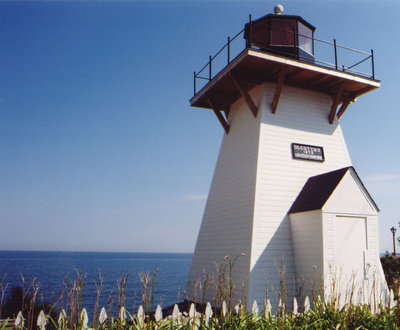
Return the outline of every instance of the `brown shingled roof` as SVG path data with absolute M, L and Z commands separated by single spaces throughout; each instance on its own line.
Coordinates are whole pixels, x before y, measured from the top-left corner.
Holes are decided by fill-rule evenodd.
M 360 181 L 367 194 L 378 211 L 379 209 L 362 183 L 355 170 L 352 166 L 311 177 L 308 180 L 289 210 L 288 214 L 322 209 L 322 208 L 330 197 L 348 170 L 352 169 Z

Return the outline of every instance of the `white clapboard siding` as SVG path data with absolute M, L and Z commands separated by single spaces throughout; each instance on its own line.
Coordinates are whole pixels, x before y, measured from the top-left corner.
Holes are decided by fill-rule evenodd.
M 201 291 L 198 286 L 194 293 L 195 279 L 203 278 L 204 270 L 215 274 L 215 263 L 222 264 L 226 255 L 233 257 L 245 253 L 247 257 L 239 257 L 235 265 L 234 280 L 236 301 L 245 298 L 249 301 L 257 300 L 258 305 L 263 305 L 267 289 L 275 312 L 277 308 L 279 295 L 281 262 L 283 260 L 286 276 L 286 289 L 290 305 L 296 292 L 293 279 L 296 277 L 290 224 L 287 212 L 309 177 L 352 165 L 339 123 L 336 119 L 330 125 L 328 119 L 332 101 L 328 95 L 292 87 L 284 86 L 276 113 L 271 113 L 270 106 L 274 92 L 275 84 L 267 83 L 256 87 L 249 92 L 260 112 L 255 119 L 242 97 L 232 106 L 229 117 L 231 128 L 229 133 L 224 135 L 195 250 L 186 289 L 189 300 L 196 298 L 200 301 Z M 317 162 L 292 159 L 291 143 L 320 146 L 324 148 L 325 162 Z
M 223 264 L 227 255 L 234 257 L 243 253 L 247 255 L 239 257 L 235 265 L 234 277 L 235 293 L 236 300 L 240 299 L 242 294 L 247 295 L 247 291 L 243 292 L 240 288 L 247 281 L 250 268 L 250 260 L 254 205 L 255 201 L 255 190 L 260 122 L 260 114 L 256 119 L 242 99 L 231 107 L 229 118 L 231 125 L 229 135 L 225 134 L 221 146 L 200 230 L 197 241 L 188 280 L 186 291 L 190 300 L 194 300 L 195 296 L 200 300 L 201 290 L 194 294 L 194 281 L 202 278 L 205 271 L 215 275 L 215 264 Z M 259 88 L 251 93 L 254 100 L 261 97 L 262 88 Z
M 371 286 L 377 284 L 378 294 L 385 286 L 385 280 L 380 271 L 381 267 L 378 253 L 377 220 L 378 210 L 359 178 L 354 169 L 351 167 L 346 169 L 336 187 L 320 209 L 290 214 L 290 220 L 295 261 L 296 274 L 299 278 L 304 279 L 306 283 L 301 283 L 303 294 L 311 294 L 312 288 L 324 288 L 323 294 L 336 300 L 340 307 L 349 302 L 344 298 L 353 297 L 352 303 L 367 303 L 372 300 L 366 295 L 372 290 Z
M 324 245 L 323 238 L 322 210 L 313 210 L 315 211 L 296 213 L 290 215 L 291 221 L 292 236 L 294 251 L 296 274 L 299 278 L 297 279 L 300 281 L 299 286 L 302 287 L 302 294 L 311 296 L 313 289 L 322 287 L 321 286 L 320 280 L 322 280 L 324 275 L 324 262 L 323 249 Z
M 309 177 L 340 168 L 352 165 L 339 124 L 336 119 L 332 125 L 327 120 L 331 105 L 331 98 L 327 95 L 293 87 L 284 86 L 276 113 L 272 114 L 270 108 L 275 84 L 264 84 L 263 89 L 262 117 L 260 131 L 259 156 L 258 160 L 252 246 L 250 281 L 250 300 L 256 299 L 260 304 L 265 298 L 265 293 L 267 289 L 273 306 L 277 306 L 279 301 L 277 292 L 280 287 L 280 273 L 283 263 L 286 276 L 286 289 L 288 293 L 288 301 L 292 303 L 295 292 L 294 281 L 296 277 L 291 230 L 289 219 L 287 213 L 289 209 Z M 320 146 L 324 148 L 325 162 L 317 162 L 293 159 L 291 148 L 292 143 Z
M 324 229 L 325 272 L 324 277 L 328 280 L 334 281 L 338 271 L 332 274 L 332 264 L 337 268 L 341 265 L 335 265 L 335 241 L 335 236 L 340 235 L 338 232 L 338 220 L 343 219 L 351 219 L 345 222 L 353 221 L 355 226 L 358 222 L 362 229 L 358 230 L 359 237 L 355 239 L 351 239 L 352 244 L 359 246 L 364 245 L 363 255 L 356 259 L 361 259 L 361 263 L 357 260 L 353 261 L 344 259 L 342 262 L 347 262 L 348 267 L 353 267 L 357 264 L 359 265 L 358 269 L 352 269 L 359 279 L 357 290 L 363 289 L 366 293 L 373 291 L 372 285 L 377 289 L 376 296 L 386 286 L 384 276 L 382 275 L 381 266 L 379 255 L 378 211 L 373 203 L 364 186 L 353 170 L 349 170 L 322 209 Z M 351 258 L 351 252 L 346 257 Z M 343 279 L 344 280 L 343 270 L 341 270 Z M 369 298 L 364 295 L 363 299 Z M 363 283 L 364 278 L 368 280 Z M 365 235 L 361 234 L 365 231 Z

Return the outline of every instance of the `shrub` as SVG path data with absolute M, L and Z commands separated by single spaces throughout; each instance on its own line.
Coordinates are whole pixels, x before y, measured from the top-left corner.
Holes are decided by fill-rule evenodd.
M 384 256 L 381 257 L 381 263 L 385 274 L 386 280 L 390 288 L 396 293 L 398 292 L 400 281 L 400 258 L 397 257 L 392 255 L 387 252 L 386 252 Z

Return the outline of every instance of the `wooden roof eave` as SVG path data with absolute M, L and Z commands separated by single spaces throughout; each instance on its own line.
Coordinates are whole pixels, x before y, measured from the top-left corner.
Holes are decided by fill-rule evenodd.
M 241 53 L 230 63 L 222 70 L 207 84 L 189 100 L 191 106 L 195 106 L 195 102 L 199 100 L 201 98 L 215 85 L 222 79 L 226 77 L 227 77 L 228 73 L 240 63 L 246 57 L 248 49 L 246 49 Z
M 369 79 L 346 72 L 339 71 L 332 69 L 287 58 L 251 49 L 246 49 L 222 70 L 195 95 L 190 100 L 190 104 L 195 107 L 211 108 L 209 104 L 204 97 L 213 98 L 212 94 L 217 95 L 221 102 L 217 103 L 216 96 L 212 101 L 214 105 L 218 105 L 220 109 L 227 109 L 241 96 L 251 88 L 256 85 L 267 81 L 276 83 L 283 68 L 285 68 L 286 74 L 284 84 L 302 88 L 310 88 L 316 91 L 326 93 L 331 95 L 336 105 L 335 110 L 341 103 L 342 106 L 336 116 L 340 117 L 349 104 L 355 101 L 357 97 L 375 89 L 380 87 L 380 82 L 377 80 Z M 239 93 L 236 85 L 232 80 L 232 73 L 239 80 L 242 88 Z M 337 91 L 340 86 L 343 86 L 342 92 L 337 95 Z M 262 69 L 262 74 L 259 74 L 260 69 Z M 329 117 L 334 117 L 333 113 Z M 246 84 L 246 88 L 242 87 Z

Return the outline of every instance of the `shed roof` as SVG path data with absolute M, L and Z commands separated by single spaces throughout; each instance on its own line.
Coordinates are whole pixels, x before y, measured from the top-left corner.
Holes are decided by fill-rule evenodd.
M 380 210 L 370 195 L 353 167 L 349 166 L 341 169 L 311 177 L 307 181 L 302 190 L 292 205 L 288 213 L 289 214 L 321 209 L 325 204 L 341 181 L 346 173 L 350 170 L 355 174 L 366 194 L 378 212 Z

